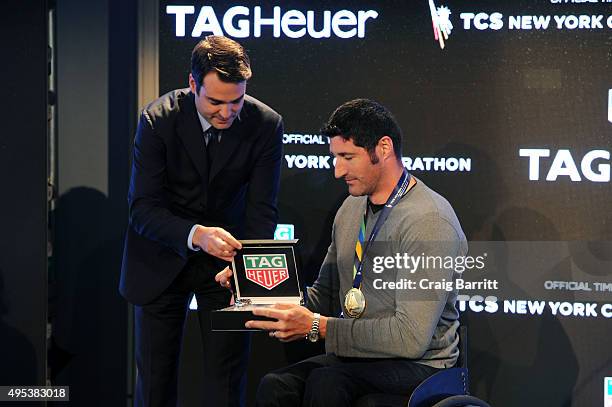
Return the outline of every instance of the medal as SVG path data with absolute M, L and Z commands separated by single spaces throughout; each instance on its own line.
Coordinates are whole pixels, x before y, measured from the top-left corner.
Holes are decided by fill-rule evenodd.
M 351 288 L 346 294 L 344 304 L 347 316 L 354 318 L 358 318 L 362 315 L 365 310 L 366 306 L 366 300 L 364 295 L 360 289 L 356 288 Z

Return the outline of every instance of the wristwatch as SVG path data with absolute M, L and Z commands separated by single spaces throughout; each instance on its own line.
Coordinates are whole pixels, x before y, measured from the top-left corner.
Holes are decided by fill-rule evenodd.
M 319 327 L 320 319 L 321 315 L 318 313 L 314 313 L 314 318 L 313 320 L 311 329 L 306 336 L 306 339 L 311 342 L 317 342 L 319 338 Z

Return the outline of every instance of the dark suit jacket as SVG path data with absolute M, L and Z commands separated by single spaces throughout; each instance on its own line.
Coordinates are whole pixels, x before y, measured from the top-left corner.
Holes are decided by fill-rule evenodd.
M 195 106 L 194 95 L 187 89 L 180 89 L 168 93 L 145 107 L 141 114 L 135 138 L 131 182 L 128 196 L 129 208 L 129 225 L 126 235 L 119 292 L 133 304 L 144 304 L 153 300 L 167 288 L 185 265 L 189 256 L 196 254 L 187 247 L 188 234 L 194 224 L 223 227 L 238 239 L 272 238 L 278 217 L 276 203 L 279 184 L 283 128 L 282 118 L 269 107 L 250 96 L 246 96 L 242 112 L 229 129 L 224 130 L 209 174 L 204 136 Z

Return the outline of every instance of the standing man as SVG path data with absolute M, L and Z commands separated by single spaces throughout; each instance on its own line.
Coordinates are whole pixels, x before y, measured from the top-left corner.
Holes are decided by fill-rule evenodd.
M 317 279 L 308 292 L 308 307 L 283 305 L 255 310 L 254 314 L 272 318 L 279 321 L 248 321 L 247 327 L 268 330 L 271 336 L 286 341 L 307 338 L 312 341 L 325 338 L 326 354 L 314 357 L 264 376 L 258 390 L 257 405 L 261 407 L 282 406 L 353 406 L 360 397 L 372 393 L 394 394 L 407 397 L 419 383 L 440 369 L 454 366 L 458 356 L 458 312 L 455 306 L 457 290 L 426 290 L 386 287 L 382 283 L 424 279 L 430 282 L 453 281 L 454 272 L 435 260 L 431 265 L 415 270 L 395 261 L 409 257 L 460 258 L 467 253 L 466 239 L 453 209 L 446 200 L 407 172 L 401 161 L 401 131 L 390 112 L 380 104 L 366 99 L 356 99 L 337 108 L 322 131 L 330 140 L 330 150 L 336 158 L 335 177 L 345 179 L 350 194 L 336 214 L 331 243 Z M 384 271 L 374 269 L 372 259 L 385 254 Z M 224 286 L 231 272 L 225 270 L 216 277 Z
M 192 52 L 189 88 L 171 91 L 143 108 L 135 137 L 133 163 L 129 196 L 129 224 L 126 236 L 120 287 L 121 294 L 135 306 L 136 356 L 138 371 L 135 406 L 176 406 L 178 367 L 184 322 L 191 293 L 196 295 L 204 356 L 203 361 L 205 379 L 201 385 L 208 406 L 238 406 L 244 404 L 244 387 L 250 337 L 239 333 L 211 333 L 210 328 L 210 311 L 230 305 L 230 293 L 216 285 L 214 275 L 224 268 L 241 246 L 237 239 L 272 238 L 277 222 L 277 198 L 282 148 L 283 123 L 280 115 L 261 102 L 245 94 L 247 81 L 251 76 L 249 57 L 241 45 L 226 37 L 210 36 L 197 44 Z

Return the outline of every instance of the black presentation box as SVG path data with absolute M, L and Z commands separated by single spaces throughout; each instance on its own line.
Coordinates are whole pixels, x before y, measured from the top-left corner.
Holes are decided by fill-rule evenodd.
M 300 288 L 294 248 L 298 240 L 242 240 L 242 249 L 238 251 L 232 262 L 233 278 L 232 288 L 235 294 L 236 305 L 211 312 L 211 330 L 216 331 L 257 331 L 253 329 L 248 329 L 243 325 L 250 320 L 268 320 L 268 318 L 255 316 L 251 312 L 254 307 L 263 307 L 270 306 L 276 303 L 283 303 L 303 305 L 303 295 Z

